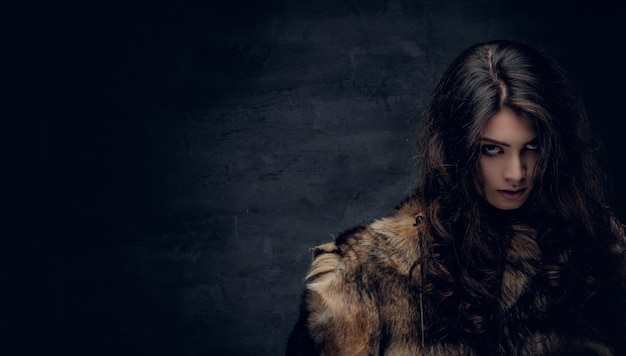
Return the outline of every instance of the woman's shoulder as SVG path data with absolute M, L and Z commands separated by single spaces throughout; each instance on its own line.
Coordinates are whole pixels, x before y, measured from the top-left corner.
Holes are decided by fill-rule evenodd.
M 417 201 L 408 199 L 397 207 L 391 215 L 344 231 L 334 240 L 312 248 L 313 258 L 310 270 L 306 278 L 300 318 L 290 337 L 290 351 L 309 347 L 319 353 L 337 354 L 341 350 L 350 350 L 350 354 L 372 354 L 379 350 L 378 338 L 381 328 L 379 312 L 385 293 L 398 293 L 407 281 L 403 275 L 409 274 L 412 266 L 418 261 L 419 242 L 422 236 L 423 220 Z
M 424 229 L 424 216 L 419 203 L 416 199 L 410 198 L 398 205 L 393 213 L 388 216 L 377 219 L 369 223 L 358 225 L 343 232 L 332 241 L 311 248 L 313 260 L 310 270 L 306 278 L 307 282 L 311 282 L 326 273 L 349 275 L 358 271 L 371 270 L 382 268 L 402 274 L 408 274 L 412 265 L 419 256 L 419 245 L 423 239 Z

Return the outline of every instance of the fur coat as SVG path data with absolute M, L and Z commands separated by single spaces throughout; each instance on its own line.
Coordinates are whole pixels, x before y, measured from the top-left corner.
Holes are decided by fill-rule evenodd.
M 626 304 L 623 281 L 624 233 L 622 224 L 616 224 L 613 228 L 617 238 L 607 251 L 607 258 L 615 260 L 614 276 L 605 279 L 613 284 L 603 287 L 592 299 L 593 310 L 591 316 L 571 315 L 555 306 L 546 292 L 537 286 L 536 277 L 541 266 L 541 252 L 532 229 L 518 228 L 510 239 L 501 275 L 499 304 L 495 308 L 498 312 L 498 328 L 484 334 L 472 334 L 434 339 L 429 337 L 429 327 L 443 312 L 425 302 L 425 298 L 418 286 L 421 282 L 412 277 L 425 237 L 427 224 L 416 201 L 410 199 L 391 216 L 346 231 L 334 241 L 313 248 L 313 262 L 305 281 L 306 286 L 301 306 L 300 317 L 291 334 L 286 348 L 289 355 L 625 355 L 626 326 L 624 319 Z

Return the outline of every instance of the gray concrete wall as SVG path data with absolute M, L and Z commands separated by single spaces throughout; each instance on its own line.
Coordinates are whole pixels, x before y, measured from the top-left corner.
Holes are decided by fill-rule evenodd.
M 126 2 L 33 1 L 8 4 L 0 15 L 3 28 L 0 146 L 4 163 L 0 223 L 3 285 L 1 329 L 7 340 L 0 345 L 20 355 L 30 352 L 93 355 L 280 355 L 296 318 L 303 277 L 310 261 L 309 248 L 354 225 L 389 213 L 414 187 L 417 169 L 413 165 L 415 126 L 426 99 L 444 69 L 460 51 L 475 42 L 501 38 L 529 41 L 557 59 L 571 74 L 586 97 L 593 127 L 606 145 L 602 157 L 615 184 L 610 200 L 619 217 L 625 218 L 621 136 L 626 132 L 620 103 L 624 95 L 621 42 L 624 33 L 617 10 L 594 3 L 580 4 L 537 1 L 304 1 L 286 0 L 261 2 L 140 1 Z

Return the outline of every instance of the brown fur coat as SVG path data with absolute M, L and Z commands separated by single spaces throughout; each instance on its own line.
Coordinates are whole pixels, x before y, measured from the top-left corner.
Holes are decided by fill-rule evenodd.
M 549 295 L 536 286 L 535 278 L 541 265 L 541 252 L 532 229 L 521 227 L 516 229 L 508 247 L 501 278 L 501 289 L 498 307 L 498 328 L 487 333 L 454 337 L 429 338 L 429 328 L 442 312 L 429 305 L 419 287 L 422 282 L 413 269 L 419 267 L 421 245 L 425 240 L 426 222 L 422 217 L 418 203 L 410 200 L 398 209 L 394 215 L 358 227 L 344 233 L 334 241 L 314 248 L 312 266 L 306 278 L 300 318 L 288 340 L 287 355 L 625 355 L 622 333 L 626 333 L 623 317 L 626 304 L 623 285 L 623 264 L 616 265 L 615 278 L 607 278 L 616 284 L 603 288 L 593 299 L 595 318 L 556 312 Z M 624 246 L 618 238 L 606 256 L 621 262 Z M 623 237 L 623 227 L 616 224 L 614 232 Z

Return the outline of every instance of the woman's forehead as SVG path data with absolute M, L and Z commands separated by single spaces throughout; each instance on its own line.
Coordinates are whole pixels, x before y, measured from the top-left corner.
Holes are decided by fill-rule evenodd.
M 522 145 L 535 138 L 537 135 L 534 124 L 531 120 L 524 116 L 516 114 L 514 111 L 508 108 L 504 108 L 489 119 L 483 129 L 482 138 L 487 138 L 505 143 L 510 145 L 514 145 L 518 144 Z

